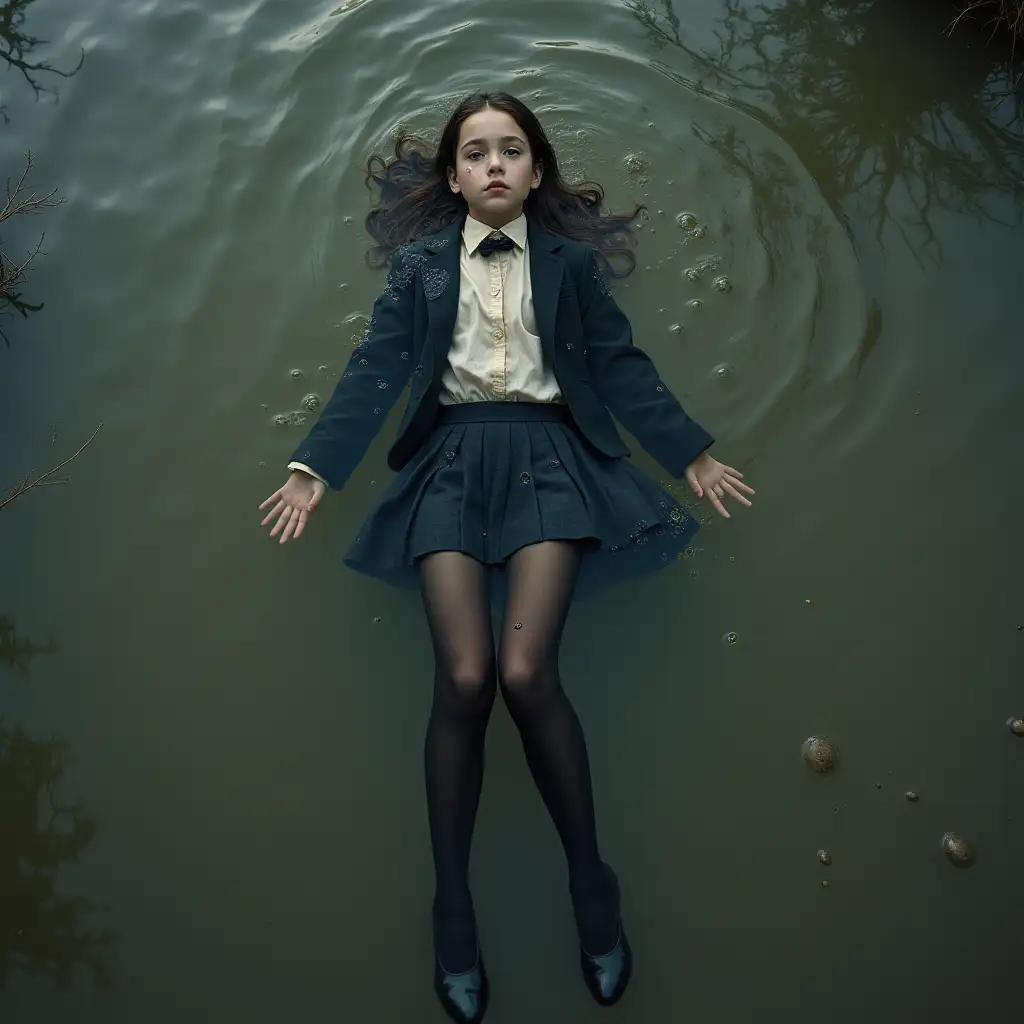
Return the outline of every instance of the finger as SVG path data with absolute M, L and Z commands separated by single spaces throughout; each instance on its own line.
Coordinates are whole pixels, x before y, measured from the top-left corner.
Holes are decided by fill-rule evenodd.
M 324 485 L 319 481 L 315 481 L 314 486 L 314 493 L 309 503 L 308 510 L 311 512 L 315 510 L 319 504 L 325 491 Z
M 757 492 L 750 486 L 741 482 L 737 479 L 727 475 L 726 480 L 735 487 L 751 494 L 755 494 Z
M 713 487 L 714 494 L 720 498 L 724 498 L 724 491 L 723 487 L 721 483 L 716 483 Z
M 298 509 L 293 508 L 289 516 L 288 521 L 278 543 L 282 544 L 286 543 L 292 536 L 302 513 Z
M 712 505 L 724 518 L 731 518 L 731 515 L 725 507 L 718 495 L 709 492 L 709 497 Z
M 282 490 L 278 489 L 258 506 L 258 510 L 262 510 L 272 503 L 280 499 L 281 491 Z
M 304 510 L 299 510 L 298 522 L 294 532 L 293 539 L 298 539 L 302 534 L 307 521 L 309 513 Z
M 699 498 L 703 496 L 703 492 L 697 479 L 695 470 L 691 467 L 688 467 L 685 471 L 685 477 L 691 488 L 697 497 Z
M 287 524 L 293 511 L 291 505 L 286 505 L 277 522 L 270 532 L 271 537 L 277 536 Z
M 728 465 L 720 464 L 724 472 L 728 474 L 736 477 L 742 479 L 744 475 L 740 472 L 734 468 Z
M 273 519 L 280 514 L 282 510 L 286 507 L 286 503 L 281 499 L 271 512 L 265 517 L 261 523 L 261 526 L 265 526 Z
M 751 507 L 752 503 L 735 489 L 727 480 L 723 484 L 725 490 L 745 506 Z

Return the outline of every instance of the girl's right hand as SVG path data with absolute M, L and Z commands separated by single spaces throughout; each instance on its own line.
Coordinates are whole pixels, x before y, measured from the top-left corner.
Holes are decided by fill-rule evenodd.
M 260 525 L 265 526 L 276 518 L 277 521 L 270 533 L 271 538 L 281 533 L 279 544 L 283 544 L 291 538 L 298 539 L 305 527 L 308 517 L 318 506 L 325 490 L 324 484 L 312 476 L 300 470 L 293 470 L 287 482 L 264 501 L 259 507 L 261 511 L 269 506 L 273 506 Z

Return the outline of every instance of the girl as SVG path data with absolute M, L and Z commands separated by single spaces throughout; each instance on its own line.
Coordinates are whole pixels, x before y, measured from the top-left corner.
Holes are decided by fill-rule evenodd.
M 486 726 L 498 688 L 520 733 L 528 765 L 565 850 L 584 981 L 600 1005 L 617 1003 L 631 977 L 632 956 L 622 923 L 618 879 L 599 853 L 586 740 L 558 675 L 558 646 L 574 591 L 661 566 L 684 547 L 698 526 L 669 494 L 632 466 L 609 410 L 671 474 L 726 516 L 725 495 L 750 506 L 741 473 L 716 461 L 707 451 L 714 439 L 688 417 L 645 353 L 633 344 L 628 321 L 609 293 L 605 277 L 629 274 L 632 215 L 606 215 L 599 185 L 567 186 L 539 121 L 520 101 L 502 92 L 471 95 L 452 113 L 433 157 L 424 142 L 403 137 L 390 160 L 370 159 L 366 179 L 380 188 L 380 202 L 366 218 L 374 259 L 391 258 L 387 285 L 330 401 L 292 457 L 289 480 L 260 505 L 281 544 L 300 536 L 327 488 L 342 489 L 407 381 L 411 393 L 387 462 L 399 474 L 382 495 L 344 559 L 349 567 L 421 590 L 435 654 L 433 703 L 425 740 L 426 793 L 436 884 L 432 911 L 435 990 L 451 1020 L 481 1021 L 490 995 L 468 882 L 471 841 L 482 783 Z M 490 619 L 489 569 L 504 581 L 505 614 L 496 651 Z

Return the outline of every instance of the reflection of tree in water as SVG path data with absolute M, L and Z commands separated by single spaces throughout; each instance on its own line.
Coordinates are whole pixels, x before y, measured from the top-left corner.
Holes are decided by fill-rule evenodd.
M 0 7 L 0 57 L 7 65 L 9 70 L 17 70 L 38 97 L 44 94 L 56 95 L 56 89 L 45 83 L 45 76 L 52 75 L 64 78 L 72 77 L 81 67 L 84 60 L 84 50 L 76 67 L 69 70 L 60 70 L 44 60 L 34 60 L 31 55 L 37 46 L 43 45 L 46 41 L 28 34 L 25 29 L 26 12 L 34 0 L 6 0 Z M 0 116 L 7 120 L 6 104 L 0 104 Z
M 57 876 L 62 865 L 77 862 L 93 839 L 97 825 L 82 804 L 63 802 L 58 792 L 68 760 L 68 745 L 60 739 L 34 740 L 20 728 L 7 726 L 0 718 L 0 991 L 5 987 L 9 974 L 17 971 L 46 978 L 59 988 L 70 987 L 77 969 L 85 969 L 98 987 L 108 987 L 111 979 L 105 956 L 114 937 L 109 931 L 91 929 L 85 924 L 93 908 L 86 899 L 57 892 Z M 0 663 L 26 671 L 32 658 L 51 647 L 36 645 L 19 637 L 10 619 L 0 617 Z
M 952 35 L 944 32 L 950 22 L 949 9 L 931 0 L 920 6 L 904 0 L 895 5 L 876 0 L 786 0 L 772 7 L 745 0 L 724 0 L 717 52 L 700 52 L 685 44 L 671 0 L 663 0 L 659 9 L 649 0 L 624 0 L 658 46 L 676 45 L 720 77 L 738 105 L 756 117 L 773 116 L 776 131 L 800 154 L 836 213 L 844 199 L 864 202 L 879 240 L 887 225 L 894 225 L 913 249 L 911 237 L 937 247 L 931 219 L 939 209 L 999 220 L 992 199 L 1024 197 L 1024 104 L 1020 95 L 1009 93 L 1005 51 L 972 37 L 975 30 L 965 25 Z M 894 67 L 904 69 L 896 89 Z

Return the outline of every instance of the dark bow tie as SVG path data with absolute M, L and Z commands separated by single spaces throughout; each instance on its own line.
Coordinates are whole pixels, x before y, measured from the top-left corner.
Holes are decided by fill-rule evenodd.
M 515 246 L 514 241 L 507 236 L 503 235 L 497 238 L 489 236 L 484 238 L 479 245 L 479 251 L 482 256 L 486 258 L 496 251 L 507 251 L 512 250 Z

